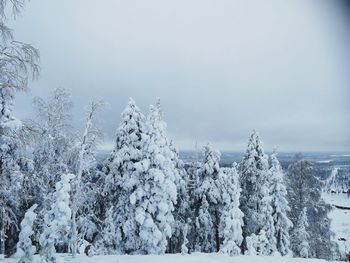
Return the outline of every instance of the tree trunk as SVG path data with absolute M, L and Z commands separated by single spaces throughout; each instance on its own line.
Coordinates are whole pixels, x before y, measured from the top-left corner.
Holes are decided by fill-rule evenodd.
M 76 209 L 73 209 L 72 214 L 72 245 L 71 243 L 72 257 L 74 258 L 76 257 L 77 247 L 77 234 L 76 217 Z
M 219 214 L 217 208 L 215 211 L 215 221 L 216 219 L 215 226 L 216 224 L 215 228 L 215 232 L 216 244 L 216 249 L 217 251 L 215 252 L 219 252 L 220 250 L 220 243 L 219 228 Z
M 5 213 L 4 209 L 2 206 L 1 213 L 1 220 L 0 239 L 1 244 L 0 245 L 0 258 L 4 258 L 5 256 L 5 234 L 5 223 L 4 225 Z

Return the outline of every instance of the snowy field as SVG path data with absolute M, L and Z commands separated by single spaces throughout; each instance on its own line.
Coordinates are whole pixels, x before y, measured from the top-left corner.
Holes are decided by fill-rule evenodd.
M 335 205 L 343 207 L 346 207 L 350 209 L 350 198 L 345 194 L 329 194 L 323 193 L 323 197 L 325 201 L 333 206 L 333 210 L 331 211 L 329 215 L 332 220 L 331 227 L 335 234 L 335 240 L 338 242 L 340 250 L 343 254 L 345 252 L 350 253 L 350 210 L 339 209 L 334 206 Z
M 69 256 L 64 256 L 59 259 L 58 263 L 129 263 L 302 263 L 306 262 L 311 263 L 324 263 L 329 261 L 314 259 L 305 259 L 282 257 L 274 257 L 252 256 L 241 256 L 231 257 L 227 255 L 218 254 L 214 254 L 192 253 L 194 254 L 184 256 L 179 254 L 176 255 L 172 254 L 160 256 L 150 255 L 146 255 L 142 256 L 138 255 L 132 256 L 125 255 L 119 256 L 93 256 L 95 257 L 78 256 L 74 259 Z M 12 259 L 8 259 L 3 262 L 14 263 L 18 261 Z

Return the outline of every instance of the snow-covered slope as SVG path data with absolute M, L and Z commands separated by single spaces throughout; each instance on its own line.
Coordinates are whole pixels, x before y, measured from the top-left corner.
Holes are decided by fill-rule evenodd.
M 329 215 L 332 220 L 331 227 L 335 234 L 335 241 L 339 244 L 340 252 L 344 254 L 350 252 L 350 197 L 346 194 L 337 194 L 323 193 L 323 197 L 325 201 L 333 206 L 333 210 L 331 211 Z M 343 209 L 338 208 L 342 207 Z
M 96 256 L 92 257 L 80 256 L 79 255 L 74 259 L 69 256 L 65 256 L 60 258 L 59 263 L 67 262 L 68 263 L 165 263 L 163 262 L 170 263 L 325 263 L 328 261 L 313 259 L 302 259 L 283 257 L 241 256 L 231 257 L 227 255 L 217 254 L 211 254 L 196 253 L 184 256 L 179 254 L 166 255 L 160 256 L 151 255 L 141 256 L 129 256 L 125 255 L 121 256 Z M 12 259 L 8 259 L 3 262 L 14 263 L 17 262 Z

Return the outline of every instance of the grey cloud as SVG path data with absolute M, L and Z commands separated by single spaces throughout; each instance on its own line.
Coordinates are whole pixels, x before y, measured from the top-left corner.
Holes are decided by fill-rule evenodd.
M 193 148 L 195 140 L 204 145 L 208 140 L 219 149 L 243 150 L 251 129 L 259 130 L 268 149 L 278 144 L 281 150 L 296 150 L 350 151 L 350 107 L 348 102 L 350 77 L 349 32 L 347 19 L 340 7 L 327 1 L 239 1 L 225 0 L 165 1 L 161 0 L 139 1 L 118 1 L 68 0 L 54 1 L 36 0 L 29 3 L 23 14 L 14 24 L 18 38 L 35 44 L 41 51 L 43 72 L 39 81 L 32 83 L 30 93 L 20 95 L 17 101 L 17 115 L 22 118 L 32 115 L 31 96 L 47 96 L 48 90 L 61 85 L 70 91 L 75 105 L 74 114 L 78 128 L 81 123 L 84 105 L 94 98 L 102 98 L 111 105 L 105 110 L 102 118 L 106 141 L 112 140 L 123 108 L 131 95 L 142 109 L 147 112 L 149 104 L 154 103 L 157 96 L 161 98 L 170 135 L 180 148 Z

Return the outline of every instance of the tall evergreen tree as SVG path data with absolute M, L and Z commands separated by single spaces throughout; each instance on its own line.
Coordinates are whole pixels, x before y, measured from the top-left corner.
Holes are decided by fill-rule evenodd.
M 172 253 L 179 253 L 187 250 L 183 247 L 188 245 L 187 235 L 189 234 L 190 230 L 189 228 L 192 216 L 190 205 L 189 191 L 188 187 L 189 183 L 188 181 L 189 179 L 182 160 L 180 160 L 178 152 L 171 141 L 169 146 L 171 151 L 172 156 L 171 159 L 174 164 L 177 173 L 175 173 L 175 182 L 177 189 L 177 199 L 173 213 L 174 217 L 174 224 L 172 227 L 173 232 L 171 237 L 169 241 L 167 252 Z M 184 245 L 184 240 L 186 240 L 186 245 Z
M 115 207 L 114 212 L 115 225 L 117 227 L 115 236 L 117 247 L 121 252 L 130 253 L 134 253 L 140 250 L 141 242 L 139 236 L 140 231 L 137 225 L 136 211 L 137 207 L 133 198 L 137 194 L 143 194 L 143 190 L 140 185 L 142 181 L 141 176 L 149 167 L 149 161 L 144 161 L 145 157 L 144 150 L 149 140 L 144 116 L 134 101 L 131 97 L 122 115 L 122 119 L 116 133 L 115 147 L 108 160 L 105 169 L 107 174 L 105 179 L 103 191 L 108 194 L 108 199 L 103 201 L 109 203 Z M 108 207 L 106 211 L 102 211 L 107 215 Z
M 240 180 L 242 191 L 240 202 L 240 207 L 244 215 L 244 221 L 243 234 L 244 238 L 253 235 L 251 234 L 259 235 L 262 229 L 264 230 L 270 245 L 270 254 L 275 250 L 274 229 L 272 214 L 271 200 L 269 188 L 270 184 L 268 168 L 268 159 L 264 152 L 259 136 L 254 130 L 249 140 L 247 149 L 242 161 L 239 166 Z M 246 243 L 244 249 L 246 251 Z
M 236 167 L 235 163 L 232 168 L 226 169 L 221 175 L 221 180 L 220 188 L 222 192 L 221 194 L 222 210 L 220 218 L 219 230 L 220 236 L 223 240 L 222 247 L 221 245 L 220 251 L 231 255 L 238 255 L 241 251 L 240 247 L 242 243 L 243 239 L 242 233 L 243 219 L 243 214 L 239 207 L 239 203 L 240 195 L 241 191 L 239 181 L 239 176 Z
M 295 227 L 297 227 L 299 218 L 304 208 L 306 208 L 309 225 L 306 229 L 309 234 L 313 238 L 309 240 L 310 249 L 309 250 L 309 257 L 313 257 L 331 260 L 338 254 L 338 249 L 336 243 L 331 240 L 332 236 L 334 235 L 330 228 L 330 221 L 328 214 L 332 207 L 324 202 L 321 197 L 321 183 L 314 175 L 314 171 L 311 163 L 301 158 L 301 155 L 296 155 L 292 164 L 288 168 L 287 176 L 288 180 L 288 198 L 291 209 L 289 216 L 294 225 L 293 232 Z M 292 243 L 298 242 L 292 239 Z M 292 251 L 297 255 L 298 251 Z
M 167 245 L 167 241 L 172 235 L 172 228 L 174 224 L 174 218 L 173 213 L 177 198 L 177 193 L 176 180 L 180 177 L 173 161 L 173 154 L 170 149 L 166 133 L 166 124 L 163 120 L 159 101 L 156 106 L 151 106 L 149 114 L 147 118 L 147 124 L 149 140 L 145 148 L 145 165 L 142 167 L 146 167 L 141 176 L 141 182 L 137 189 L 130 197 L 131 201 L 137 208 L 137 221 L 140 231 L 139 235 L 141 243 L 140 252 L 146 254 L 161 254 L 165 252 Z
M 33 229 L 33 225 L 37 215 L 34 211 L 37 207 L 35 203 L 25 214 L 24 218 L 21 223 L 21 231 L 19 235 L 19 239 L 17 245 L 17 249 L 16 253 L 14 257 L 18 259 L 18 263 L 29 263 L 33 262 L 33 256 L 36 252 L 36 247 L 32 245 L 32 242 L 31 237 L 34 233 Z
M 71 231 L 71 216 L 70 199 L 71 181 L 76 176 L 72 174 L 63 174 L 60 181 L 56 183 L 56 189 L 53 195 L 53 201 L 51 202 L 50 209 L 46 214 L 45 212 L 43 230 L 40 236 L 39 240 L 41 248 L 40 252 L 43 262 L 50 263 L 58 261 L 55 254 L 57 252 L 55 247 L 61 245 L 66 247 L 68 244 L 68 236 Z
M 281 166 L 277 158 L 277 153 L 275 149 L 271 156 L 271 166 L 270 170 L 271 184 L 271 189 L 272 205 L 273 213 L 272 211 L 274 225 L 277 250 L 282 256 L 291 254 L 290 245 L 290 240 L 289 231 L 293 225 L 291 221 L 288 217 L 288 213 L 290 212 L 290 209 L 287 198 L 287 192 L 285 183 L 284 178 L 284 174 Z
M 194 249 L 195 251 L 200 252 L 210 253 L 216 251 L 215 240 L 215 234 L 214 225 L 212 217 L 210 213 L 210 207 L 205 194 L 200 200 L 201 203 L 196 205 L 200 205 L 196 209 L 196 216 L 193 227 L 195 232 Z
M 309 256 L 310 245 L 309 244 L 310 234 L 306 231 L 309 226 L 307 215 L 307 210 L 305 207 L 301 212 L 296 223 L 295 227 L 293 228 L 292 237 L 292 248 L 296 257 L 308 258 Z
M 194 199 L 195 219 L 193 231 L 196 233 L 195 246 L 196 251 L 203 252 L 218 252 L 220 249 L 220 245 L 221 241 L 219 233 L 219 228 L 220 212 L 219 214 L 220 190 L 218 187 L 217 181 L 222 172 L 219 166 L 220 154 L 207 145 L 204 149 L 204 157 L 199 171 L 198 172 L 198 176 L 196 184 L 196 188 L 194 191 Z
M 112 206 L 108 209 L 107 214 L 105 219 L 102 223 L 101 230 L 102 231 L 97 234 L 97 237 L 92 249 L 90 252 L 91 255 L 107 255 L 116 254 L 118 250 L 117 251 L 116 238 L 116 228 L 114 216 L 115 215 L 113 206 Z

